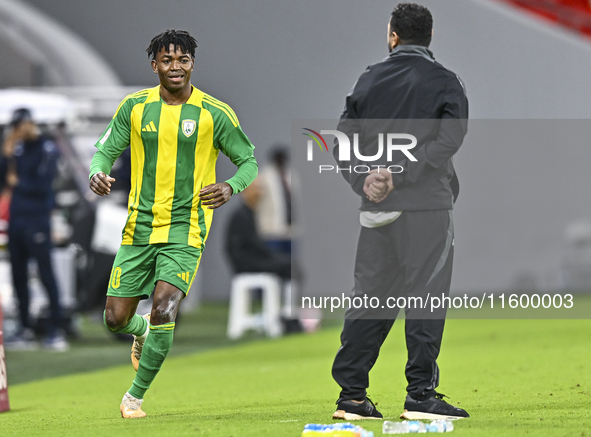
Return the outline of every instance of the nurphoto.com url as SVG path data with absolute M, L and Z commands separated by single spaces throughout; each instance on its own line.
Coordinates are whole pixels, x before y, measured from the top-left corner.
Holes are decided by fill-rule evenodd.
M 331 313 L 336 310 L 361 309 L 422 309 L 432 312 L 443 309 L 493 309 L 497 308 L 506 309 L 525 309 L 529 308 L 538 309 L 558 309 L 562 308 L 569 309 L 574 307 L 573 294 L 498 294 L 484 293 L 480 295 L 447 296 L 443 294 L 423 297 L 406 296 L 384 298 L 370 297 L 366 295 L 353 297 L 346 296 L 343 292 L 341 296 L 307 297 L 302 297 L 302 308 L 329 309 Z

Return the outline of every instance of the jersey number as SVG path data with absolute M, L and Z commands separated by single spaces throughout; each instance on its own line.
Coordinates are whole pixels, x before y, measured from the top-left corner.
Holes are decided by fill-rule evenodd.
M 120 267 L 116 267 L 113 271 L 111 283 L 112 288 L 115 289 L 119 288 L 120 284 L 121 275 L 122 271 Z

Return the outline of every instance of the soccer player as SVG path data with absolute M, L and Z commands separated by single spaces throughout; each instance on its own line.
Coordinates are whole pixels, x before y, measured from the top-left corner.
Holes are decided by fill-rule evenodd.
M 191 85 L 191 74 L 194 67 L 195 39 L 186 31 L 168 30 L 153 38 L 147 50 L 153 71 L 159 76 L 160 85 L 128 95 L 121 103 L 109 125 L 96 145 L 98 150 L 92 160 L 90 172 L 90 189 L 99 196 L 108 195 L 115 179 L 108 176 L 113 162 L 129 145 L 131 152 L 131 188 L 128 207 L 129 214 L 123 233 L 122 244 L 115 258 L 108 288 L 104 322 L 111 332 L 133 334 L 135 339 L 132 349 L 132 362 L 137 372 L 131 387 L 124 396 L 120 408 L 122 418 L 138 418 L 146 415 L 141 408 L 144 396 L 162 365 L 172 345 L 176 314 L 194 279 L 212 220 L 213 210 L 227 203 L 231 196 L 240 192 L 255 179 L 258 169 L 253 153 L 254 146 L 243 132 L 234 111 L 227 105 Z M 234 176 L 225 182 L 215 183 L 215 163 L 220 150 L 238 167 Z M 139 300 L 149 298 L 153 290 L 154 297 L 150 315 L 141 316 L 135 313 Z

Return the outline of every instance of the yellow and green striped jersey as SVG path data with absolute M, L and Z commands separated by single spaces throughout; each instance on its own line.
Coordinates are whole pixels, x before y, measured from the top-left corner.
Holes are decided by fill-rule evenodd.
M 100 171 L 109 174 L 114 161 L 129 145 L 131 154 L 131 187 L 128 204 L 128 217 L 123 233 L 122 245 L 141 245 L 161 243 L 184 243 L 202 250 L 211 224 L 213 210 L 202 206 L 198 194 L 200 189 L 216 181 L 215 164 L 220 149 L 238 168 L 236 174 L 227 181 L 235 194 L 241 191 L 255 179 L 258 167 L 253 154 L 254 147 L 242 130 L 234 112 L 229 106 L 193 87 L 190 98 L 185 104 L 172 106 L 163 102 L 160 96 L 160 86 L 128 95 L 121 103 L 109 125 L 96 145 L 97 149 L 91 164 L 90 177 Z

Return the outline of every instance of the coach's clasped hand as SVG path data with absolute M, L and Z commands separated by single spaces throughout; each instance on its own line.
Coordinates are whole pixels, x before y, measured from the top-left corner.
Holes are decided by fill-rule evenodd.
M 365 180 L 363 189 L 367 199 L 373 202 L 378 203 L 382 202 L 394 188 L 390 173 L 383 171 L 380 172 L 379 169 L 374 169 L 368 173 L 368 175 Z

